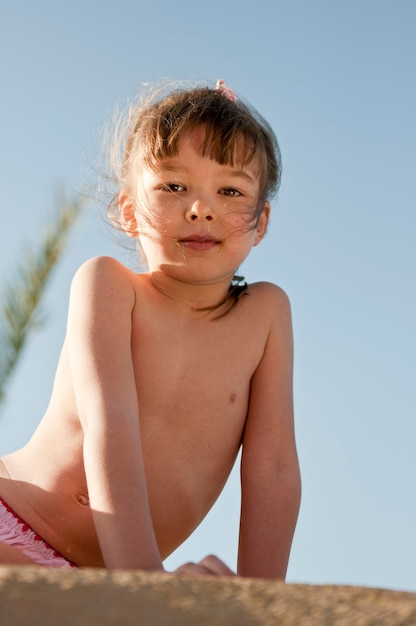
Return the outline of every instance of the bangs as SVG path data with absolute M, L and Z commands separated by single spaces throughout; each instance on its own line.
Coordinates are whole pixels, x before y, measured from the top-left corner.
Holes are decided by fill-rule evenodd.
M 260 126 L 242 104 L 232 102 L 219 93 L 207 88 L 200 88 L 187 93 L 175 92 L 141 113 L 131 136 L 135 145 L 127 146 L 129 154 L 133 151 L 133 147 L 138 149 L 146 165 L 152 166 L 160 160 L 177 154 L 179 141 L 184 133 L 193 131 L 197 127 L 204 128 L 205 134 L 200 153 L 219 163 L 234 166 L 237 162 L 244 166 L 252 161 L 254 156 L 266 152 Z
M 247 129 L 239 128 L 233 120 L 226 126 L 223 121 L 220 126 L 215 120 L 209 119 L 188 120 L 185 124 L 184 120 L 176 118 L 173 125 L 163 119 L 155 120 L 155 125 L 150 130 L 150 140 L 142 146 L 142 157 L 146 165 L 151 167 L 161 160 L 177 155 L 179 148 L 180 139 L 186 134 L 200 128 L 204 131 L 203 140 L 200 146 L 201 155 L 217 162 L 222 165 L 247 165 L 252 162 L 253 158 L 259 156 L 257 137 Z
M 152 169 L 159 161 L 178 155 L 179 143 L 183 135 L 200 128 L 204 131 L 203 138 L 200 148 L 201 154 L 223 165 L 236 166 L 246 166 L 255 160 L 258 167 L 260 181 L 260 200 L 271 197 L 277 191 L 280 181 L 281 162 L 277 141 L 272 130 L 264 119 L 241 100 L 235 102 L 230 100 L 216 90 L 204 87 L 184 91 L 180 90 L 174 91 L 158 99 L 152 99 L 135 110 L 130 120 L 130 128 L 125 146 L 122 174 L 125 181 L 129 181 L 129 174 L 137 170 L 137 163 L 141 162 Z

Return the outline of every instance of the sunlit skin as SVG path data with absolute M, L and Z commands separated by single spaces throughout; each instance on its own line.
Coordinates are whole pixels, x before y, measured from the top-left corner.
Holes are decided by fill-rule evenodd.
M 282 290 L 269 282 L 252 284 L 231 311 L 228 303 L 207 311 L 225 298 L 233 275 L 252 249 L 264 239 L 271 209 L 266 201 L 259 207 L 259 175 L 256 159 L 248 164 L 223 165 L 200 154 L 202 128 L 182 136 L 177 154 L 150 167 L 138 166 L 133 194 L 126 189 L 119 197 L 125 231 L 139 242 L 148 263 L 148 271 L 138 275 L 109 257 L 94 258 L 83 265 L 75 275 L 71 290 L 67 331 L 48 408 L 29 444 L 4 458 L 0 464 L 0 496 L 53 547 L 80 566 L 163 570 L 162 561 L 188 537 L 214 504 L 231 470 L 242 443 L 242 504 L 237 574 L 284 579 L 299 506 L 300 482 L 293 423 L 292 378 L 293 348 L 289 300 Z M 233 575 L 233 571 L 213 555 L 198 563 L 185 563 L 175 574 Z M 25 557 L 0 544 L 0 562 L 23 562 Z
M 138 236 L 154 281 L 176 279 L 172 286 L 177 297 L 183 298 L 182 291 L 177 292 L 177 280 L 191 285 L 193 300 L 196 287 L 202 286 L 201 298 L 211 304 L 219 301 L 228 290 L 231 279 L 254 245 L 258 244 L 264 236 L 268 224 L 270 209 L 269 203 L 264 203 L 258 225 L 253 229 L 256 220 L 255 211 L 258 206 L 259 183 L 256 163 L 244 166 L 234 166 L 222 165 L 201 155 L 199 149 L 203 136 L 203 130 L 199 129 L 184 137 L 180 143 L 180 154 L 165 160 L 152 168 L 142 168 L 137 183 L 138 190 L 135 205 L 141 208 L 134 213 L 130 198 L 122 196 L 126 227 Z

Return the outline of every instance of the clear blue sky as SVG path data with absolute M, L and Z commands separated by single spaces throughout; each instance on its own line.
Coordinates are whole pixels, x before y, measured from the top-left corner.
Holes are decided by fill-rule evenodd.
M 0 287 L 28 244 L 36 242 L 53 208 L 53 187 L 61 181 L 76 191 L 87 180 L 95 180 L 90 167 L 99 149 L 97 133 L 114 106 L 135 95 L 141 83 L 167 78 L 215 81 L 221 77 L 254 105 L 271 122 L 281 143 L 284 167 L 282 185 L 267 238 L 248 260 L 243 270 L 248 280 L 271 280 L 286 289 L 292 301 L 296 349 L 295 378 L 296 431 L 303 478 L 303 500 L 289 568 L 289 582 L 353 584 L 416 591 L 415 405 L 416 301 L 415 277 L 416 55 L 416 3 L 412 0 L 280 0 L 249 3 L 213 0 L 204 4 L 188 1 L 87 0 L 67 2 L 23 0 L 15 3 L 1 2 L 0 19 L 1 228 Z M 68 249 L 50 283 L 45 302 L 46 326 L 31 339 L 9 388 L 8 398 L 0 419 L 0 454 L 11 450 L 27 441 L 46 407 L 65 328 L 69 284 L 74 271 L 86 259 L 97 254 L 110 254 L 125 262 L 127 252 L 113 243 L 100 222 L 103 206 L 91 203 L 74 231 Z M 168 560 L 168 567 L 215 552 L 234 568 L 237 548 L 239 496 L 238 472 L 234 472 L 222 496 L 196 534 Z

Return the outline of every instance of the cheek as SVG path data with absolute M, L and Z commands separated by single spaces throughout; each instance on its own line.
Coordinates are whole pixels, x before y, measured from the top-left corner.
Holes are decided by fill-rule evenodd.
M 149 235 L 154 237 L 156 233 L 160 235 L 168 235 L 171 229 L 172 220 L 169 216 L 169 212 L 156 206 L 150 206 L 137 212 L 137 224 L 139 233 L 145 235 Z
M 138 221 L 150 224 L 154 227 L 163 225 L 167 225 L 182 215 L 184 208 L 183 200 L 173 194 L 165 194 L 157 192 L 155 193 L 149 193 L 144 197 L 138 198 L 139 214 Z
M 229 231 L 230 237 L 231 235 L 238 236 L 244 236 L 251 235 L 256 232 L 256 217 L 251 210 L 249 211 L 245 211 L 231 212 L 224 214 L 223 219 L 224 224 Z

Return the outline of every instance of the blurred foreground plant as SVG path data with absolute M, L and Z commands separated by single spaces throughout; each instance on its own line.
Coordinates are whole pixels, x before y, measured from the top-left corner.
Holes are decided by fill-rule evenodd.
M 76 199 L 68 200 L 64 191 L 60 190 L 56 194 L 54 211 L 42 237 L 36 247 L 25 247 L 16 271 L 12 272 L 0 294 L 0 405 L 4 402 L 7 383 L 13 372 L 21 355 L 29 335 L 35 328 L 39 328 L 42 324 L 42 317 L 39 312 L 41 302 L 48 280 L 66 245 L 71 228 L 84 205 L 84 197 L 80 196 Z

